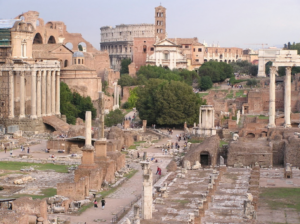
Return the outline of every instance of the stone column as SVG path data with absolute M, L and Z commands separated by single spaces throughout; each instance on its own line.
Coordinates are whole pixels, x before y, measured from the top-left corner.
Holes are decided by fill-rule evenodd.
M 284 112 L 285 122 L 284 127 L 286 128 L 290 128 L 291 126 L 291 121 L 290 117 L 291 113 L 291 69 L 293 68 L 289 67 L 286 67 L 285 87 L 284 102 Z
M 36 70 L 33 70 L 31 76 L 31 119 L 35 119 L 37 118 L 36 111 L 36 105 L 37 107 L 36 98 L 37 94 L 36 87 Z
M 41 71 L 38 71 L 37 76 L 37 117 L 41 117 L 41 99 L 42 101 L 41 96 Z
M 269 89 L 270 87 L 269 98 L 269 121 L 268 128 L 272 128 L 276 127 L 275 122 L 275 81 L 276 67 L 272 66 L 270 70 L 270 82 Z
M 199 114 L 199 128 L 203 127 L 202 126 L 202 124 L 201 121 L 202 123 L 201 117 L 202 119 L 202 114 L 201 107 L 200 105 Z
M 153 194 L 152 190 L 153 186 L 153 176 L 152 171 L 150 167 L 149 162 L 145 161 L 141 162 L 141 163 L 143 171 L 143 187 L 142 206 L 142 218 L 145 219 L 152 219 L 152 210 L 153 204 L 152 206 L 153 199 L 152 194 Z
M 51 116 L 52 115 L 51 112 L 51 75 L 52 71 L 48 71 L 46 75 L 47 75 L 47 116 Z
M 46 106 L 47 104 L 47 95 L 46 97 L 47 91 L 46 81 L 47 73 L 46 75 L 47 71 L 45 70 L 43 70 L 42 75 L 42 82 L 41 86 L 42 84 L 41 90 L 42 88 L 42 103 L 41 108 L 42 106 L 42 112 L 41 116 L 46 116 L 47 114 Z
M 55 113 L 55 85 L 56 87 L 55 82 L 56 71 L 54 71 L 52 72 L 52 76 L 51 91 L 51 112 L 53 116 Z
M 56 109 L 55 114 L 59 116 L 60 116 L 60 71 L 57 71 L 56 82 L 56 107 L 55 107 Z
M 98 138 L 99 140 L 104 138 L 104 119 L 105 111 L 104 113 L 105 107 L 104 94 L 103 92 L 99 92 L 98 106 L 99 116 L 99 129 Z
M 25 90 L 25 73 L 26 72 L 22 71 L 20 73 L 20 113 L 19 117 L 20 119 L 25 118 L 25 93 L 26 95 Z
M 118 83 L 117 85 L 117 102 L 116 103 L 118 104 L 116 104 L 119 109 L 119 101 L 120 93 Z
M 14 73 L 11 69 L 9 72 L 9 114 L 8 118 L 10 119 L 14 118 Z

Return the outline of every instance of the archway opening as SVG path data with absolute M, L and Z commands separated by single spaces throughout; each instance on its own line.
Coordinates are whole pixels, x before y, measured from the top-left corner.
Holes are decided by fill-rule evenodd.
M 69 42 L 64 45 L 70 50 L 74 49 L 73 48 L 73 44 Z
M 43 42 L 42 37 L 40 33 L 36 33 L 35 38 L 34 36 L 33 44 L 43 44 Z
M 200 153 L 200 162 L 202 166 L 210 166 L 211 164 L 211 157 L 209 153 L 210 152 L 204 151 Z
M 54 37 L 52 36 L 50 36 L 48 42 L 48 44 L 56 44 L 56 41 Z
M 255 138 L 255 134 L 251 133 L 248 133 L 246 136 L 246 138 Z
M 86 43 L 84 42 L 80 42 L 78 45 L 78 50 L 84 52 L 86 52 Z
M 52 22 L 48 22 L 46 25 L 46 27 L 50 29 L 54 29 L 54 26 Z
M 267 132 L 263 131 L 262 133 L 261 131 L 260 137 L 267 137 Z

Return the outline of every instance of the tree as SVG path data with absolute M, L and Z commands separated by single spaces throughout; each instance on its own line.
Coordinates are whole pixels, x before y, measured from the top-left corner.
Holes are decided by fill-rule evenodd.
M 124 118 L 124 116 L 121 110 L 117 109 L 113 111 L 108 112 L 110 113 L 105 116 L 105 121 L 104 121 L 106 126 L 109 127 L 116 125 L 119 123 L 123 123 L 122 122 Z
M 209 76 L 211 79 L 213 83 L 218 82 L 223 82 L 226 78 L 230 78 L 233 74 L 233 69 L 231 65 L 224 62 L 220 62 L 210 61 L 205 63 L 199 68 L 199 72 L 200 77 Z
M 125 75 L 122 75 L 118 81 L 118 85 L 121 85 L 122 89 L 125 86 L 129 86 L 136 85 L 137 82 L 136 79 L 133 78 L 127 74 L 123 74 Z
M 250 86 L 254 86 L 257 85 L 258 81 L 255 79 L 248 79 L 246 83 L 246 85 Z
M 123 60 L 122 58 L 121 65 L 120 73 L 121 75 L 124 74 L 128 74 L 129 72 L 128 66 L 131 64 L 131 59 L 129 58 L 124 58 Z
M 200 86 L 201 90 L 205 90 L 210 89 L 213 85 L 213 84 L 210 77 L 209 76 L 206 76 L 202 77 Z
M 128 99 L 128 102 L 130 106 L 130 108 L 132 108 L 136 107 L 136 103 L 138 99 L 137 87 L 131 90 L 130 91 L 130 95 Z
M 83 51 L 83 48 L 81 44 L 78 45 L 78 50 L 81 51 Z
M 150 79 L 144 87 L 138 87 L 138 99 L 136 103 L 136 107 L 139 112 L 140 120 L 146 120 L 150 124 L 156 124 L 164 126 L 174 125 L 175 126 L 182 126 L 185 121 L 190 125 L 198 121 L 199 117 L 199 111 L 200 105 L 206 104 L 199 95 L 194 93 L 191 86 L 179 81 L 171 81 L 159 79 Z
M 250 70 L 250 74 L 253 76 L 257 76 L 258 72 L 258 66 L 256 65 L 251 65 Z
M 96 116 L 96 109 L 94 108 L 90 97 L 83 97 L 79 94 L 76 92 L 72 93 L 67 84 L 61 81 L 60 86 L 60 90 L 61 88 L 60 95 L 61 100 L 60 102 L 61 114 L 62 114 L 66 115 L 67 119 L 67 123 L 74 124 L 75 124 L 77 116 L 85 120 L 85 112 L 87 111 L 91 111 L 93 120 Z

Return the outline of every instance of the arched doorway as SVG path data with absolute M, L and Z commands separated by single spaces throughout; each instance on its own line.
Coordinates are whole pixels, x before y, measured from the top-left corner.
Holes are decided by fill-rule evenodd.
M 211 157 L 209 153 L 210 152 L 204 151 L 200 153 L 200 162 L 202 166 L 210 166 L 211 164 Z
M 40 33 L 36 33 L 35 38 L 34 36 L 33 44 L 43 44 L 43 42 L 42 37 Z
M 260 135 L 260 137 L 267 137 L 267 132 L 263 131 L 262 131 Z
M 255 138 L 255 134 L 251 133 L 248 133 L 246 136 L 246 138 Z
M 55 44 L 56 42 L 55 38 L 52 36 L 50 36 L 48 42 L 48 44 Z

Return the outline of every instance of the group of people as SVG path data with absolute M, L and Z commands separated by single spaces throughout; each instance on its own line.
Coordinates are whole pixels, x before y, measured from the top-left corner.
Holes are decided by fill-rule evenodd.
M 172 129 L 168 129 L 169 136 L 170 135 L 172 135 L 173 134 L 173 130 Z
M 103 199 L 102 197 L 101 202 L 102 209 L 106 208 L 105 207 L 106 202 L 104 198 Z M 94 201 L 94 207 L 97 208 L 98 208 L 98 203 L 96 199 Z

